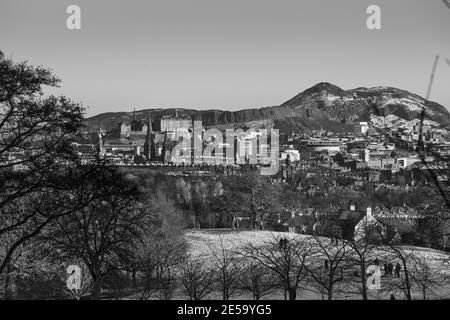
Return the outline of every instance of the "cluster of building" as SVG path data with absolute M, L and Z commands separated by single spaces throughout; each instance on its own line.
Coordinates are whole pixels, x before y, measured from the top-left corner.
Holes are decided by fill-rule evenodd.
M 130 123 L 121 122 L 114 128 L 108 132 L 101 130 L 97 132 L 84 132 L 75 145 L 80 154 L 87 163 L 96 153 L 102 157 L 107 157 L 117 165 L 171 166 L 181 164 L 174 160 L 172 150 L 185 139 L 190 140 L 188 150 L 181 150 L 184 157 L 180 158 L 185 165 L 193 164 L 195 139 L 199 139 L 201 146 L 200 161 L 194 162 L 198 164 L 208 164 L 233 166 L 240 163 L 269 164 L 273 150 L 269 141 L 261 139 L 261 132 L 254 130 L 236 130 L 231 141 L 225 134 L 212 135 L 203 127 L 197 128 L 194 120 L 178 117 L 163 117 L 159 119 L 137 119 L 135 114 Z M 209 145 L 212 152 L 207 155 L 203 152 Z M 228 149 L 232 150 L 232 152 L 225 151 Z M 280 151 L 276 149 L 277 155 Z
M 328 132 L 318 131 L 306 136 L 297 136 L 293 133 L 281 147 L 281 159 L 286 161 L 282 169 L 283 178 L 288 179 L 300 171 L 315 171 L 319 167 L 329 169 L 342 176 L 362 177 L 369 181 L 379 182 L 382 175 L 391 176 L 403 170 L 422 169 L 441 171 L 445 171 L 448 167 L 447 157 L 450 151 L 450 143 L 444 140 L 444 136 L 441 132 L 437 132 L 429 126 L 414 126 L 412 131 L 407 132 L 401 129 L 377 130 L 371 127 L 366 121 L 355 124 L 353 133 L 345 134 L 336 134 Z
M 151 164 L 166 164 L 171 161 L 168 157 L 170 151 L 179 140 L 183 136 L 192 129 L 192 121 L 188 119 L 165 117 L 157 120 L 147 119 L 137 119 L 134 113 L 132 120 L 128 123 L 122 122 L 109 131 L 101 130 L 97 132 L 83 132 L 83 138 L 77 140 L 76 146 L 82 157 L 88 162 L 95 152 L 102 157 L 106 157 L 118 165 Z
M 153 166 L 174 168 L 181 166 L 173 161 L 172 149 L 184 139 L 200 139 L 203 151 L 209 144 L 213 150 L 211 160 L 204 155 L 201 162 L 191 161 L 195 154 L 192 143 L 189 150 L 185 150 L 189 156 L 182 167 L 189 167 L 203 171 L 212 164 L 215 168 L 215 172 L 222 172 L 226 174 L 239 174 L 239 168 L 250 163 L 257 166 L 266 164 L 271 161 L 270 155 L 274 152 L 281 163 L 279 173 L 272 178 L 287 181 L 291 179 L 300 171 L 313 176 L 324 169 L 333 171 L 336 175 L 353 179 L 357 185 L 359 180 L 380 182 L 383 176 L 391 176 L 400 171 L 420 167 L 441 169 L 448 166 L 439 167 L 439 156 L 446 155 L 450 152 L 450 143 L 444 140 L 444 136 L 429 126 L 415 126 L 409 131 L 401 129 L 377 130 L 367 122 L 359 122 L 354 125 L 354 131 L 346 134 L 329 132 L 322 130 L 304 134 L 292 133 L 280 136 L 280 141 L 275 150 L 270 141 L 261 139 L 259 130 L 237 130 L 233 141 L 227 140 L 225 132 L 221 138 L 215 141 L 215 136 L 208 135 L 203 127 L 198 132 L 192 119 L 181 117 L 162 117 L 158 119 L 137 119 L 134 114 L 129 123 L 122 122 L 110 131 L 86 132 L 76 145 L 84 160 L 89 161 L 95 153 L 108 158 L 117 165 L 126 166 Z M 231 145 L 233 152 L 224 151 Z M 252 157 L 253 162 L 247 161 Z M 215 159 L 222 159 L 218 163 Z
M 294 184 L 298 190 L 310 195 L 324 194 L 346 189 L 355 190 L 361 189 L 369 182 L 374 182 L 375 189 L 386 188 L 411 188 L 415 185 L 417 174 L 426 170 L 433 171 L 438 179 L 448 181 L 448 162 L 446 156 L 450 155 L 450 143 L 442 131 L 427 125 L 414 125 L 411 130 L 400 128 L 388 128 L 381 131 L 367 122 L 355 123 L 353 132 L 345 133 L 336 133 L 320 130 L 304 134 L 293 132 L 280 136 L 279 143 L 274 145 L 257 130 L 234 130 L 231 141 L 227 133 L 216 130 L 216 136 L 204 127 L 198 128 L 195 120 L 184 117 L 167 117 L 138 119 L 134 113 L 130 122 L 120 122 L 110 131 L 103 130 L 82 132 L 74 144 L 83 161 L 87 163 L 99 156 L 110 159 L 115 165 L 134 168 L 157 168 L 162 174 L 173 175 L 202 176 L 209 175 L 239 175 L 250 166 L 256 167 L 267 165 L 272 159 L 270 155 L 275 155 L 280 164 L 278 173 L 270 178 L 275 182 L 285 182 Z M 339 219 L 343 234 L 355 231 L 363 218 L 378 222 L 383 228 L 395 220 L 411 221 L 422 218 L 407 208 L 399 208 L 396 213 L 379 207 L 364 213 L 351 206 L 349 210 L 339 213 Z M 186 163 L 174 163 L 173 149 L 186 139 L 191 140 L 199 139 L 203 151 L 209 147 L 214 151 L 209 155 L 199 154 L 203 161 L 197 162 L 192 161 L 195 155 L 192 143 L 185 153 L 189 155 Z M 294 211 L 288 228 L 300 232 L 305 232 L 309 228 L 314 228 L 311 218 L 318 214 L 313 212 L 303 214 Z M 19 160 L 26 158 L 24 151 L 10 151 L 5 158 L 0 159 L 0 165 L 8 165 L 15 170 L 26 170 L 26 166 Z M 300 174 L 303 178 L 297 179 Z M 232 152 L 226 152 L 231 148 Z

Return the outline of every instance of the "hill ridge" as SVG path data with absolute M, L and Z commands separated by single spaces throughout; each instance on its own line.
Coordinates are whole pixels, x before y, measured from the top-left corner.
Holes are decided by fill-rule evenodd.
M 386 116 L 391 114 L 409 121 L 421 117 L 424 110 L 425 117 L 443 126 L 448 126 L 450 122 L 450 114 L 444 106 L 432 101 L 428 101 L 416 94 L 405 90 L 386 86 L 368 87 L 362 87 L 346 90 L 327 82 L 321 82 L 296 95 L 277 106 L 243 109 L 235 111 L 229 111 L 217 109 L 199 110 L 188 108 L 165 108 L 143 109 L 135 111 L 137 118 L 172 116 L 188 117 L 197 120 L 202 120 L 205 126 L 231 127 L 242 126 L 266 126 L 279 128 L 281 132 L 289 132 L 293 130 L 302 132 L 323 128 L 330 131 L 342 131 L 349 130 L 349 124 L 360 121 L 369 121 L 372 116 Z M 133 112 L 109 112 L 96 115 L 87 119 L 88 128 L 95 129 L 101 127 L 112 128 L 120 122 L 126 122 L 130 120 Z

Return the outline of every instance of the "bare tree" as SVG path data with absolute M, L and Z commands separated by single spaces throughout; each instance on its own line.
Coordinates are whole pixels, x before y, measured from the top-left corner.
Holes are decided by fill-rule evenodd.
M 142 237 L 133 245 L 133 256 L 129 264 L 132 264 L 133 269 L 137 271 L 142 277 L 143 275 L 143 280 L 139 282 L 142 288 L 139 298 L 141 300 L 149 300 L 158 289 L 154 275 L 156 268 L 157 259 L 156 248 L 156 244 L 152 235 L 147 235 Z
M 152 223 L 150 229 L 143 229 L 139 237 L 133 245 L 132 262 L 137 271 L 144 276 L 144 282 L 140 298 L 146 300 L 155 295 L 166 300 L 171 298 L 177 286 L 177 278 L 180 268 L 186 261 L 187 244 L 184 238 L 184 232 L 185 222 L 180 213 L 175 207 L 172 201 L 166 198 L 164 194 L 158 192 L 148 203 L 151 213 L 158 212 L 158 217 L 152 217 Z
M 24 294 L 31 298 L 49 297 L 58 296 L 62 293 L 62 286 L 58 276 L 61 274 L 60 261 L 55 260 L 49 245 L 39 240 L 39 237 L 32 240 L 28 241 L 20 246 L 16 249 L 2 275 L 0 275 L 0 279 L 3 283 L 3 294 L 5 299 L 22 299 Z M 46 282 L 46 286 L 34 286 L 38 281 Z M 22 287 L 26 286 L 26 293 L 22 292 L 23 290 L 16 285 L 20 282 Z M 8 247 L 9 243 L 3 243 L 4 247 Z
M 275 274 L 269 269 L 256 263 L 250 263 L 247 267 L 243 269 L 242 275 L 240 281 L 242 288 L 247 291 L 251 292 L 253 300 L 259 300 L 263 297 L 275 293 L 279 288 L 280 284 L 279 277 Z M 243 261 L 243 263 L 248 264 L 248 261 Z
M 374 228 L 374 226 L 370 226 L 364 231 L 366 231 L 363 237 L 358 237 L 356 240 L 353 236 L 353 240 L 347 242 L 348 246 L 350 250 L 347 256 L 347 263 L 350 268 L 354 270 L 354 274 L 358 279 L 357 283 L 358 290 L 361 294 L 363 300 L 367 300 L 368 298 L 367 277 L 366 270 L 373 262 L 377 257 L 377 245 L 372 241 L 374 240 L 372 236 L 378 233 Z
M 186 250 L 184 246 L 185 244 L 180 238 L 176 239 L 168 239 L 166 238 L 158 243 L 157 250 L 155 274 L 156 274 L 156 281 L 158 289 L 157 293 L 159 297 L 164 300 L 169 300 L 173 295 L 178 285 L 177 278 L 179 266 L 185 262 L 185 254 Z
M 175 276 L 174 267 L 178 262 L 176 257 L 178 253 L 177 244 L 162 235 L 157 230 L 156 233 L 144 235 L 134 244 L 134 265 L 139 275 L 143 276 L 143 280 L 138 282 L 142 285 L 139 298 L 142 300 L 147 300 L 155 296 L 162 297 L 168 299 L 172 296 L 174 290 L 175 280 Z
M 277 204 L 279 202 L 280 190 L 279 186 L 272 183 L 267 179 L 269 178 L 260 175 L 256 172 L 250 171 L 240 176 L 232 177 L 228 180 L 230 184 L 225 195 L 229 204 L 226 210 L 230 213 L 240 212 L 241 213 L 245 212 L 250 218 L 252 226 L 255 229 L 263 230 L 269 221 L 280 208 Z
M 445 281 L 444 268 L 440 260 L 436 260 L 434 266 L 430 264 L 433 262 L 428 259 L 417 254 L 412 256 L 410 262 L 410 270 L 409 270 L 411 281 L 413 286 L 418 288 L 422 295 L 423 300 L 426 300 L 430 293 L 437 296 L 436 289 L 440 287 Z
M 212 269 L 216 276 L 215 280 L 224 300 L 228 300 L 239 292 L 239 283 L 241 272 L 237 253 L 225 244 L 222 237 L 219 237 L 217 243 L 218 247 L 208 244 L 210 251 Z
M 183 288 L 183 292 L 188 296 L 190 300 L 201 300 L 210 293 L 211 293 L 214 288 L 214 273 L 209 269 L 205 265 L 205 261 L 200 259 L 191 257 L 184 266 L 181 267 L 181 283 Z
M 413 258 L 413 253 L 408 250 L 401 245 L 397 244 L 393 241 L 389 241 L 387 245 L 379 248 L 381 252 L 384 252 L 384 260 L 389 261 L 394 263 L 396 262 L 400 264 L 401 268 L 401 274 L 400 278 L 395 278 L 385 282 L 383 292 L 390 292 L 400 290 L 404 294 L 407 300 L 412 300 L 411 288 L 412 290 L 412 284 L 410 272 L 409 268 L 410 262 Z
M 84 185 L 74 192 L 73 197 L 81 199 L 97 192 L 102 196 L 96 201 L 70 215 L 65 216 L 58 220 L 51 235 L 47 236 L 47 240 L 55 245 L 55 249 L 61 250 L 62 254 L 72 258 L 76 257 L 82 260 L 86 265 L 94 282 L 92 293 L 92 299 L 99 299 L 103 281 L 106 275 L 114 269 L 121 263 L 121 259 L 126 253 L 140 234 L 140 230 L 146 226 L 146 218 L 149 214 L 147 206 L 140 202 L 140 193 L 137 187 L 114 168 L 106 167 L 98 172 L 96 176 L 91 176 Z
M 314 235 L 313 238 L 314 254 L 311 258 L 307 266 L 308 273 L 315 283 L 318 288 L 320 293 L 325 293 L 328 300 L 332 300 L 337 284 L 341 283 L 347 278 L 343 275 L 347 272 L 349 266 L 348 257 L 350 249 L 346 241 L 338 241 Z
M 284 290 L 288 292 L 289 300 L 295 300 L 300 283 L 306 278 L 307 272 L 306 264 L 312 253 L 312 248 L 309 241 L 303 241 L 296 239 L 276 238 L 274 235 L 270 240 L 258 245 L 249 242 L 242 250 L 242 254 L 256 263 L 270 270 L 279 277 Z

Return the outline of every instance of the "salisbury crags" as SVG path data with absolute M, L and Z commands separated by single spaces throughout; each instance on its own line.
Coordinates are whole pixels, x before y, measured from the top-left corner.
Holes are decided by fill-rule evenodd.
M 247 109 L 236 111 L 183 109 L 148 109 L 136 111 L 136 117 L 157 119 L 166 116 L 186 117 L 202 121 L 206 127 L 270 127 L 274 126 L 287 134 L 293 130 L 297 132 L 305 132 L 321 129 L 337 132 L 352 130 L 353 123 L 388 116 L 407 121 L 425 118 L 439 126 L 446 127 L 450 125 L 450 114 L 444 106 L 427 100 L 410 92 L 390 87 L 358 88 L 346 91 L 330 83 L 319 83 L 278 106 L 266 107 L 255 109 Z M 119 122 L 129 122 L 132 112 L 111 112 L 101 114 L 87 119 L 88 128 L 95 129 L 102 127 L 108 129 L 115 127 Z

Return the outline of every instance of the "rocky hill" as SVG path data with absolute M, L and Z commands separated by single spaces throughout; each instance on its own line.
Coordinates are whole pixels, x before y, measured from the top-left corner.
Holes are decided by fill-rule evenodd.
M 202 120 L 205 126 L 222 128 L 229 127 L 275 127 L 286 133 L 293 131 L 304 132 L 321 129 L 339 132 L 351 130 L 354 122 L 383 118 L 388 116 L 409 121 L 416 119 L 426 119 L 437 126 L 446 127 L 450 125 L 450 114 L 445 107 L 434 102 L 428 101 L 417 95 L 404 90 L 388 87 L 360 88 L 344 90 L 330 83 L 319 83 L 278 106 L 266 107 L 258 109 L 247 109 L 236 111 L 179 109 L 148 109 L 136 111 L 136 117 L 157 119 L 163 116 L 184 116 L 195 119 Z M 88 127 L 94 129 L 101 127 L 109 129 L 124 121 L 129 121 L 132 113 L 128 112 L 112 112 L 100 114 L 87 119 Z

